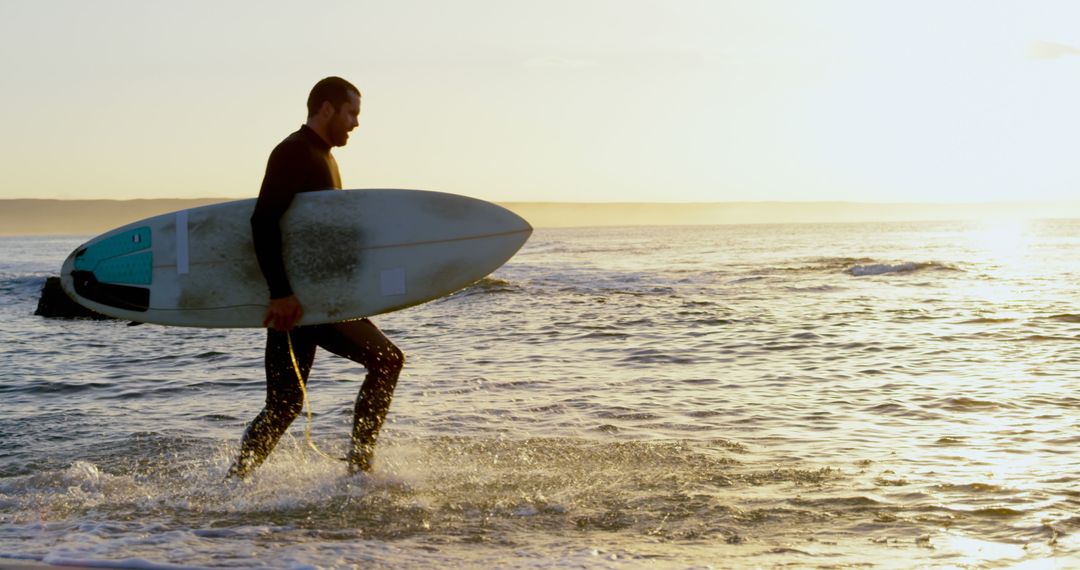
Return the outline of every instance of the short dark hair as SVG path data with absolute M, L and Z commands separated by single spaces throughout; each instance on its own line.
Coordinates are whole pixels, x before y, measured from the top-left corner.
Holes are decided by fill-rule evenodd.
M 307 102 L 308 117 L 316 115 L 324 102 L 329 102 L 336 111 L 349 100 L 349 94 L 353 93 L 360 97 L 362 93 L 353 85 L 341 77 L 332 76 L 323 79 L 316 83 L 309 95 Z

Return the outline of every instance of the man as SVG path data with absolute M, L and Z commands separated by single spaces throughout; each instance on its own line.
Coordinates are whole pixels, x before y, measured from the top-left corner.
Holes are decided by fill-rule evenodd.
M 345 145 L 352 130 L 358 126 L 361 98 L 360 90 L 340 77 L 329 77 L 318 82 L 311 91 L 307 102 L 308 116 L 305 124 L 275 147 L 270 156 L 251 222 L 257 259 L 269 288 L 269 304 L 264 323 L 268 328 L 265 361 L 267 393 L 265 407 L 245 430 L 239 456 L 228 472 L 230 477 L 246 478 L 264 461 L 292 422 L 302 410 L 304 396 L 300 377 L 306 385 L 317 346 L 365 366 L 367 376 L 356 399 L 351 446 L 347 457 L 349 474 L 370 470 L 376 438 L 389 408 L 397 380 L 404 363 L 403 353 L 368 319 L 323 325 L 295 326 L 303 316 L 302 300 L 292 292 L 282 257 L 282 236 L 280 221 L 297 193 L 341 188 L 340 174 L 330 148 Z

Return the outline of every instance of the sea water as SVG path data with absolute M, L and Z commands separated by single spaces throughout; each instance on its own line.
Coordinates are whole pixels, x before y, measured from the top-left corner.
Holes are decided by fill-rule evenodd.
M 845 567 L 1080 568 L 1080 221 L 540 229 L 516 257 L 490 277 L 452 296 L 374 320 L 408 355 L 372 474 L 348 478 L 343 464 L 317 455 L 305 445 L 303 416 L 249 483 L 223 481 L 242 432 L 263 404 L 262 331 L 129 326 L 126 322 L 48 319 L 32 315 L 43 283 L 85 237 L 0 238 L 0 559 L 139 568 L 207 567 L 324 568 L 832 568 Z M 312 440 L 331 455 L 343 453 L 353 404 L 364 370 L 322 351 L 309 384 Z

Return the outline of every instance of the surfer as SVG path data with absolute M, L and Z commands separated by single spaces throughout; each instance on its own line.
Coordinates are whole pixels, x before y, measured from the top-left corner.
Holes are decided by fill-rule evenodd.
M 368 319 L 321 325 L 295 326 L 303 314 L 302 304 L 291 288 L 283 261 L 280 221 L 297 193 L 341 188 L 339 170 L 331 151 L 333 147 L 346 145 L 351 131 L 358 126 L 361 101 L 360 90 L 340 77 L 328 77 L 315 84 L 307 100 L 308 115 L 306 123 L 276 146 L 270 156 L 251 222 L 256 255 L 269 289 L 269 306 L 263 323 L 268 329 L 265 356 L 266 386 L 266 406 L 245 430 L 239 455 L 229 471 L 229 477 L 246 478 L 265 460 L 289 426 L 302 411 L 304 394 L 300 376 L 305 385 L 318 347 L 361 364 L 368 371 L 355 402 L 351 444 L 346 458 L 350 474 L 370 470 L 377 436 L 390 406 L 397 380 L 404 363 L 404 354 Z

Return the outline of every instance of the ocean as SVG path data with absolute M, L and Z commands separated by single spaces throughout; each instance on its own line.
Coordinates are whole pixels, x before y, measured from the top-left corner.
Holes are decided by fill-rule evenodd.
M 540 229 L 508 265 L 454 296 L 373 319 L 406 352 L 407 361 L 371 474 L 348 478 L 343 464 L 316 455 L 305 443 L 303 415 L 249 483 L 223 481 L 244 429 L 263 403 L 262 331 L 186 329 L 103 321 L 48 319 L 33 315 L 41 287 L 84 237 L 0 237 L 0 565 L 38 563 L 145 569 L 174 568 L 1080 568 L 1080 289 L 1080 220 L 754 225 Z M 326 352 L 318 354 L 309 386 L 312 440 L 332 455 L 343 451 L 363 370 Z

